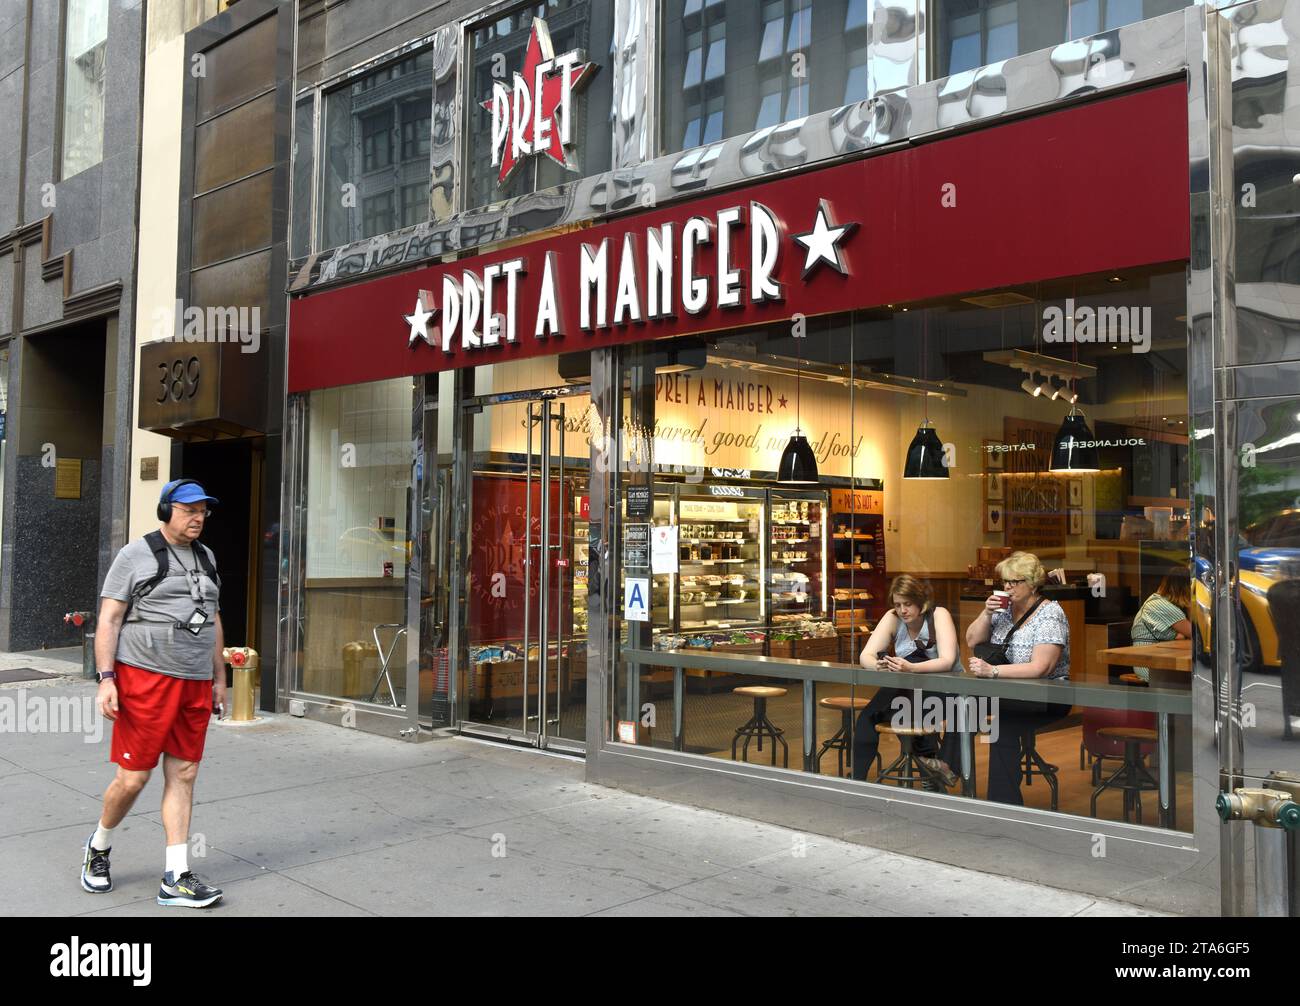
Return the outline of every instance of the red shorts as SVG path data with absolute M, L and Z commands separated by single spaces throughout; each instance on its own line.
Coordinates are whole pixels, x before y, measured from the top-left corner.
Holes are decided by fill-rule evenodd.
M 183 679 L 117 662 L 115 666 L 119 709 L 113 725 L 110 760 L 129 770 L 140 771 L 155 768 L 161 754 L 166 753 L 186 761 L 198 762 L 202 759 L 209 721 L 212 715 L 212 680 Z

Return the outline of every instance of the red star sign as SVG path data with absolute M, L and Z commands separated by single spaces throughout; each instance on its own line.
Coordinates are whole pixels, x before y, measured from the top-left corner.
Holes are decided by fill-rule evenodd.
M 584 62 L 581 51 L 574 49 L 556 59 L 546 21 L 534 18 L 521 72 L 514 73 L 514 89 L 494 82 L 492 97 L 481 103 L 492 114 L 493 165 L 499 164 L 498 185 L 504 185 L 519 164 L 521 157 L 543 154 L 570 171 L 577 169 L 567 158 L 565 147 L 571 145 L 572 97 L 598 69 L 595 63 Z

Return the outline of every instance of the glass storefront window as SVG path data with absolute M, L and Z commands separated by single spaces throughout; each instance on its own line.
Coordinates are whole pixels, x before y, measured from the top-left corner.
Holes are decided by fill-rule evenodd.
M 410 499 L 412 480 L 412 380 L 396 380 L 312 392 L 307 396 L 305 529 L 305 571 L 300 601 L 305 640 L 296 688 L 309 693 L 391 705 L 405 703 L 405 646 L 398 642 L 384 677 L 381 655 L 405 627 Z
M 311 249 L 311 208 L 313 204 L 313 181 L 315 170 L 315 95 L 309 94 L 299 98 L 295 106 L 292 193 L 292 211 L 290 237 L 290 257 L 295 258 L 308 254 Z
M 466 207 L 482 206 L 609 170 L 612 156 L 613 32 L 613 4 L 586 0 L 553 0 L 531 4 L 477 26 L 469 32 L 467 61 L 469 85 L 465 100 L 466 130 Z M 573 170 L 542 154 L 525 156 L 505 181 L 499 180 L 500 166 L 493 164 L 493 133 L 491 105 L 494 82 L 513 89 L 514 74 L 523 72 L 535 17 L 545 20 L 555 57 L 579 49 L 587 61 L 597 64 L 593 75 L 572 93 L 571 145 L 565 154 Z
M 626 367 L 629 401 L 622 464 L 624 487 L 650 479 L 650 515 L 625 515 L 616 543 L 664 537 L 671 545 L 649 571 L 649 622 L 621 621 L 611 737 L 671 750 L 1080 815 L 1191 831 L 1190 665 L 1196 641 L 1190 531 L 1187 363 L 1183 272 L 1151 271 L 1074 279 L 934 303 L 808 320 L 802 338 L 782 324 L 710 338 L 692 354 L 663 342 L 641 351 L 650 364 Z M 796 429 L 806 438 L 814 470 L 801 485 L 779 481 Z M 1003 660 L 986 650 L 1024 616 Z
M 106 43 L 109 6 L 108 0 L 69 0 L 66 5 L 65 46 L 63 57 L 63 97 L 60 177 L 67 178 L 99 163 L 102 158 L 105 94 Z
M 764 0 L 756 15 L 754 3 L 720 0 L 705 4 L 688 0 L 674 0 L 666 5 L 662 37 L 664 150 L 686 150 L 868 97 L 867 47 L 870 33 L 870 10 L 865 0 Z
M 324 143 L 321 187 L 319 195 L 320 247 L 329 248 L 429 220 L 430 150 L 432 104 L 432 55 L 424 50 L 359 77 L 323 96 Z M 415 189 L 424 195 L 414 198 Z
M 1192 5 L 1190 0 L 1005 0 L 936 0 L 933 10 L 934 37 L 933 60 L 935 78 L 952 75 L 1074 39 L 1109 31 Z

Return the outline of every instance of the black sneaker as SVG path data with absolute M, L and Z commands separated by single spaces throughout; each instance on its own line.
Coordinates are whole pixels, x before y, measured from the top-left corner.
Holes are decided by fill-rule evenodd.
M 157 898 L 158 905 L 199 908 L 206 907 L 220 900 L 223 894 L 222 890 L 211 886 L 205 883 L 193 873 L 187 870 L 178 878 L 174 878 L 170 872 L 164 874 Z
M 110 872 L 109 854 L 112 849 L 100 850 L 91 848 L 91 840 L 95 836 L 93 831 L 83 848 L 83 867 L 81 873 L 81 884 L 84 890 L 91 893 L 106 893 L 112 891 L 113 887 Z

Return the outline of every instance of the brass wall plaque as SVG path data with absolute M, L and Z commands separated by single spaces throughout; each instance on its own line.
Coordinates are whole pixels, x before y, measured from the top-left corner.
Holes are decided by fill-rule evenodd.
M 58 458 L 56 462 L 55 479 L 55 499 L 81 500 L 81 483 L 82 463 L 81 459 L 72 459 Z
M 159 469 L 159 459 L 156 455 L 152 457 L 143 457 L 140 461 L 140 477 L 142 481 L 154 481 L 158 479 Z

